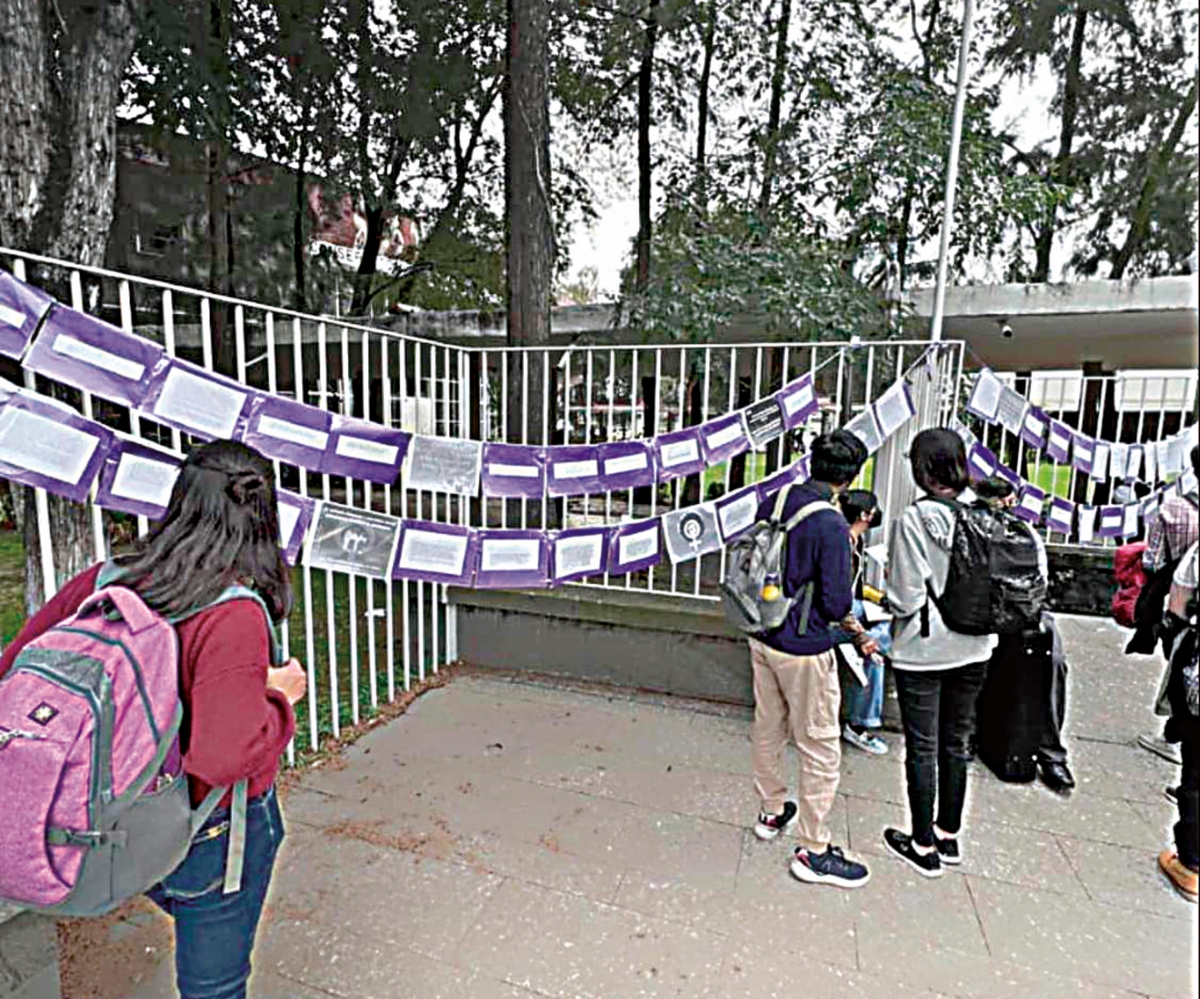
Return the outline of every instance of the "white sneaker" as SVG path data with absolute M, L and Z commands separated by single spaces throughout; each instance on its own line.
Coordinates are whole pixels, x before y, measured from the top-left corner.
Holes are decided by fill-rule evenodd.
M 843 728 L 842 736 L 845 741 L 866 752 L 875 755 L 885 755 L 888 751 L 888 744 L 879 737 L 868 731 L 861 733 L 856 732 L 847 722 Z

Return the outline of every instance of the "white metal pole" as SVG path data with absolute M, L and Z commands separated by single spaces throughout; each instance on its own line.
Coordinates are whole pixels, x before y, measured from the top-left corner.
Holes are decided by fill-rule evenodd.
M 971 32 L 974 10 L 974 0 L 964 0 L 963 19 L 951 137 L 947 163 L 943 217 L 940 239 L 938 267 L 930 336 L 931 342 L 941 342 L 948 267 L 948 258 L 952 225 L 967 82 Z

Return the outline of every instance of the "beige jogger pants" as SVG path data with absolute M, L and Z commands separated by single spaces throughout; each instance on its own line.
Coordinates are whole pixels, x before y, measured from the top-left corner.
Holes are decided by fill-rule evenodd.
M 780 652 L 752 639 L 750 643 L 755 699 L 755 716 L 752 732 L 755 785 L 764 813 L 780 814 L 787 796 L 788 787 L 780 772 L 783 751 L 790 736 L 800 752 L 797 839 L 801 846 L 822 853 L 832 841 L 827 819 L 834 803 L 838 785 L 841 752 L 839 719 L 840 691 L 836 658 L 832 650 L 813 656 L 797 656 Z

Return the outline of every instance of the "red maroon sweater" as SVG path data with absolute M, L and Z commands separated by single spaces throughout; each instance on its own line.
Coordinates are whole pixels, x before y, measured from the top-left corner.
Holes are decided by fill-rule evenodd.
M 265 686 L 270 658 L 270 640 L 261 606 L 249 599 L 235 599 L 200 613 L 176 626 L 180 640 L 180 694 L 185 710 L 180 742 L 193 805 L 199 803 L 213 786 L 228 785 L 248 777 L 251 798 L 266 792 L 275 780 L 281 755 L 296 729 L 293 709 L 283 694 Z M 73 578 L 29 621 L 0 657 L 0 678 L 5 675 L 22 648 L 36 637 L 73 615 L 86 597 L 94 593 L 99 564 Z

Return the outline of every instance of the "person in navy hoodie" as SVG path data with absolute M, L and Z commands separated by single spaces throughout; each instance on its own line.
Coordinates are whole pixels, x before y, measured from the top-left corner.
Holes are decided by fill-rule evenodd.
M 857 476 L 868 454 L 864 444 L 851 432 L 839 430 L 817 438 L 811 449 L 811 480 L 790 489 L 782 514 L 786 521 L 811 504 L 824 502 L 789 531 L 783 589 L 784 596 L 797 598 L 783 626 L 749 642 L 754 679 L 755 715 L 752 732 L 755 786 L 762 805 L 754 831 L 761 840 L 770 840 L 796 825 L 798 843 L 789 869 L 801 881 L 853 889 L 869 880 L 867 867 L 848 858 L 833 842 L 827 819 L 835 799 L 840 774 L 840 692 L 833 629 L 852 609 L 851 549 L 848 526 L 835 501 Z M 789 738 L 795 742 L 801 757 L 798 800 L 788 799 L 788 786 L 781 773 L 781 757 Z M 760 506 L 758 520 L 770 519 L 776 498 L 771 497 Z

